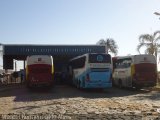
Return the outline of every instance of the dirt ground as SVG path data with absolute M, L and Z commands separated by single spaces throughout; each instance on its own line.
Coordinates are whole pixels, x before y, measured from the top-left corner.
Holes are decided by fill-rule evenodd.
M 18 119 L 22 119 L 28 115 L 37 115 L 41 116 L 45 119 L 53 119 L 51 118 L 58 119 L 159 119 L 160 113 L 160 91 L 154 91 L 143 89 L 144 90 L 125 89 L 121 89 L 113 87 L 114 88 L 110 88 L 103 90 L 96 89 L 86 90 L 80 90 L 74 87 L 63 85 L 56 86 L 52 89 L 44 88 L 37 88 L 32 90 L 28 89 L 23 85 L 17 85 L 19 86 L 10 87 L 7 89 L 0 89 L 0 109 L 1 119 L 7 119 L 7 117 L 14 117 Z M 13 115 L 11 116 L 5 116 L 7 115 Z

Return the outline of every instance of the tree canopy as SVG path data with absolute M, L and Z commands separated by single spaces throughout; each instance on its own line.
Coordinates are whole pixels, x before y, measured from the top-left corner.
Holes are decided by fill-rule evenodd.
M 150 54 L 155 56 L 157 59 L 157 55 L 159 51 L 160 45 L 159 41 L 160 39 L 160 31 L 157 31 L 152 34 L 143 34 L 139 36 L 139 43 L 137 47 L 137 50 L 140 54 L 140 49 L 143 47 L 145 47 L 145 52 L 146 54 Z
M 101 39 L 97 42 L 98 45 L 102 45 L 106 46 L 106 53 L 112 53 L 116 56 L 118 53 L 118 47 L 114 39 L 110 38 L 105 39 L 107 40 Z

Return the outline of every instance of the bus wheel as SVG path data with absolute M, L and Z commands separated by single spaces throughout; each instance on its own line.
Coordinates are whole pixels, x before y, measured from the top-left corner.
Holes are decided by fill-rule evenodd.
M 143 88 L 139 86 L 136 86 L 135 89 L 137 90 L 141 90 Z
M 81 85 L 80 79 L 78 82 L 78 88 L 80 89 L 81 88 L 80 83 Z
M 114 79 L 112 79 L 112 85 L 115 86 L 116 86 L 115 83 Z
M 119 88 L 122 88 L 122 81 L 120 80 L 119 79 L 118 84 Z
M 77 80 L 76 85 L 79 90 L 79 80 Z
M 72 75 L 72 84 L 76 86 L 77 81 L 76 81 L 74 73 Z

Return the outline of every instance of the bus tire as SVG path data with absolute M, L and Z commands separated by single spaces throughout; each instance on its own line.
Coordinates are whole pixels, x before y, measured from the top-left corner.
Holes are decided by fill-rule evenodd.
M 119 80 L 118 83 L 119 88 L 122 88 L 122 80 Z
M 82 88 L 85 88 L 85 80 L 83 78 L 82 83 Z
M 78 80 L 78 88 L 80 89 L 81 88 L 80 84 L 81 84 L 80 80 Z
M 77 79 L 76 82 L 76 87 L 79 88 L 79 84 Z
M 139 86 L 136 86 L 135 89 L 137 90 L 141 90 L 143 88 Z
M 77 78 L 76 82 L 76 86 L 79 90 L 79 80 Z
M 115 83 L 114 79 L 112 79 L 112 85 L 115 86 L 116 86 Z
M 76 85 L 76 81 L 74 73 L 72 75 L 72 83 L 70 84 Z
M 81 80 L 79 83 L 79 87 L 81 88 Z

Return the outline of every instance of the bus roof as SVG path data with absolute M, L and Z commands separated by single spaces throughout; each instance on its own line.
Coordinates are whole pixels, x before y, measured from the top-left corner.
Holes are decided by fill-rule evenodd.
M 129 58 L 133 59 L 135 63 L 138 63 L 144 61 L 142 62 L 149 62 L 156 63 L 156 60 L 154 55 L 144 54 L 139 54 L 137 55 L 133 55 L 125 56 L 121 56 L 113 57 L 114 60 L 118 59 L 122 59 Z M 149 61 L 147 61 L 147 60 L 148 60 Z
M 36 64 L 53 64 L 53 60 L 52 56 L 48 55 L 31 55 L 33 56 L 28 56 L 27 59 L 27 65 Z
M 73 58 L 70 60 L 70 61 L 80 58 L 84 56 L 86 56 L 90 54 L 104 54 L 109 55 L 111 54 L 103 53 L 87 53 Z
M 117 56 L 112 58 L 129 58 L 137 56 L 153 56 L 155 55 L 145 54 L 136 54 L 138 55 L 134 55 L 122 56 Z

